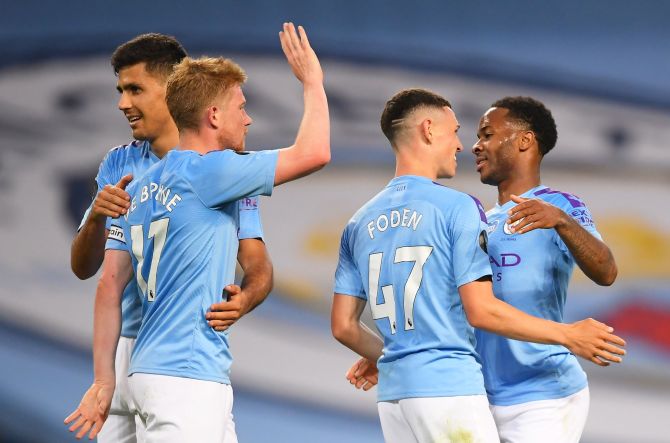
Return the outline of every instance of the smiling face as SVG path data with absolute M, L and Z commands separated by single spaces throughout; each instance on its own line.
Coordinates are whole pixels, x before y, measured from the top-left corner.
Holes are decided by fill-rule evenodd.
M 462 144 L 457 133 L 460 126 L 452 109 L 446 106 L 439 111 L 435 113 L 436 116 L 431 127 L 432 141 L 435 148 L 435 160 L 439 166 L 437 173 L 438 178 L 451 178 L 455 176 L 457 168 L 457 161 L 456 156 L 458 152 L 462 151 Z
M 217 141 L 220 149 L 233 149 L 236 151 L 243 151 L 245 147 L 245 141 L 249 127 L 253 121 L 247 113 L 245 108 L 246 100 L 242 91 L 241 85 L 238 84 L 230 88 L 218 101 L 215 105 L 218 109 L 218 115 L 220 123 L 217 135 Z
M 475 156 L 476 168 L 483 183 L 496 186 L 507 179 L 514 171 L 518 150 L 515 144 L 521 130 L 507 119 L 508 110 L 504 108 L 494 108 L 489 109 L 480 120 L 477 134 L 478 140 L 471 150 Z
M 118 74 L 117 89 L 120 94 L 118 108 L 122 111 L 129 122 L 134 138 L 151 142 L 160 136 L 166 127 L 173 124 L 165 99 L 166 83 L 159 75 L 154 75 L 146 71 L 144 62 L 120 69 Z

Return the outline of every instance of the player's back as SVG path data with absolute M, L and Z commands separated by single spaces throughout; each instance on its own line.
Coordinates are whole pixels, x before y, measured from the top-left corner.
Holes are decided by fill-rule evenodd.
M 401 176 L 392 180 L 386 188 L 356 213 L 345 230 L 342 248 L 349 250 L 363 286 L 358 294 L 339 279 L 335 291 L 368 298 L 377 327 L 384 338 L 384 353 L 378 364 L 380 372 L 379 401 L 413 397 L 471 395 L 484 393 L 481 371 L 474 349 L 474 331 L 467 321 L 457 287 L 491 273 L 487 255 L 479 244 L 480 235 L 484 235 L 483 213 L 472 197 L 435 183 L 426 178 L 414 176 Z
M 258 171 L 259 179 L 243 171 L 244 165 L 232 172 L 240 158 L 245 165 L 252 156 L 239 156 L 232 152 L 215 152 L 203 155 L 190 151 L 170 151 L 163 160 L 150 168 L 145 175 L 132 182 L 128 189 L 132 204 L 123 230 L 129 239 L 138 286 L 143 297 L 143 318 L 131 362 L 130 373 L 139 372 L 179 376 L 228 383 L 231 358 L 227 342 L 227 333 L 215 331 L 206 324 L 205 314 L 210 305 L 221 300 L 223 288 L 233 282 L 238 244 L 239 213 L 237 198 L 271 193 L 276 158 L 266 161 Z M 231 182 L 227 183 L 225 166 L 231 170 Z

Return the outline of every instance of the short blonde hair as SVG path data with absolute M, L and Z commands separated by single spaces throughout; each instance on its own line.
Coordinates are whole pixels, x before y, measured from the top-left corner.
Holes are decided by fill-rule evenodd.
M 221 57 L 203 57 L 196 59 L 186 57 L 175 67 L 167 82 L 166 100 L 169 111 L 179 131 L 186 129 L 198 129 L 203 111 L 234 86 L 243 84 L 247 78 L 246 74 L 240 66 L 231 60 Z

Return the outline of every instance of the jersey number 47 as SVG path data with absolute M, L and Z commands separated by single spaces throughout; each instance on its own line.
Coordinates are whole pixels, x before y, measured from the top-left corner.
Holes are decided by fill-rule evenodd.
M 409 246 L 397 248 L 394 255 L 394 263 L 413 262 L 414 264 L 404 287 L 403 299 L 404 315 L 404 330 L 414 330 L 414 303 L 423 278 L 423 268 L 434 248 L 430 246 Z M 396 318 L 395 295 L 393 285 L 386 285 L 381 287 L 384 303 L 378 303 L 377 299 L 381 269 L 383 261 L 383 252 L 369 255 L 369 297 L 373 318 L 377 320 L 385 318 L 389 319 L 392 334 L 396 334 L 397 328 Z

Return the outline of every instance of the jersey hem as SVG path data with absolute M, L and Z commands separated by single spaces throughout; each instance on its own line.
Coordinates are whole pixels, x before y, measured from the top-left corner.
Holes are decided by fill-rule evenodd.
M 482 388 L 481 390 L 463 391 L 453 392 L 455 391 L 415 391 L 403 393 L 384 395 L 378 395 L 377 402 L 401 400 L 409 398 L 422 398 L 445 397 L 454 397 L 478 395 L 486 396 L 486 391 Z
M 135 373 L 141 373 L 157 375 L 162 375 L 193 379 L 198 380 L 215 382 L 230 385 L 230 380 L 228 376 L 218 376 L 206 374 L 198 374 L 188 371 L 167 370 L 162 368 L 148 368 L 138 367 L 140 368 L 131 367 L 128 372 L 129 377 Z
M 588 387 L 588 380 L 583 383 L 562 392 L 550 391 L 534 392 L 513 398 L 506 396 L 496 398 L 496 396 L 487 395 L 490 404 L 496 406 L 509 406 L 544 400 L 551 400 L 563 398 L 573 395 Z

